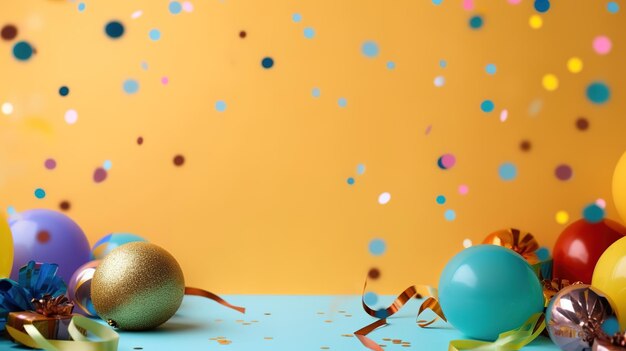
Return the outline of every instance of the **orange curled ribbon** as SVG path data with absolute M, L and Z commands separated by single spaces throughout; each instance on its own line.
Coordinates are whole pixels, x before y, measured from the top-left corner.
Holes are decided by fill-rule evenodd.
M 539 244 L 531 233 L 523 233 L 519 230 L 514 228 L 508 228 L 510 229 L 499 230 L 490 234 L 483 240 L 483 244 L 488 244 L 500 246 L 511 249 L 519 254 L 527 260 L 532 265 L 539 263 L 540 261 L 536 253 L 539 248 Z
M 212 300 L 224 306 L 245 314 L 245 308 L 243 307 L 233 305 L 227 302 L 223 299 L 217 295 L 205 290 L 197 288 L 189 287 L 185 287 L 185 295 L 198 296 L 207 298 Z
M 559 291 L 568 286 L 573 285 L 582 284 L 582 282 L 578 281 L 571 283 L 568 279 L 563 279 L 555 278 L 550 280 L 542 280 L 541 282 L 543 290 L 543 294 L 545 299 L 545 306 L 547 306 L 552 297 L 558 293 Z

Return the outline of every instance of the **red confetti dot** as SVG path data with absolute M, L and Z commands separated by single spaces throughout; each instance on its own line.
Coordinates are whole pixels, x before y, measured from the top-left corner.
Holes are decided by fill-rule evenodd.
M 94 172 L 93 177 L 94 182 L 99 183 L 103 181 L 107 178 L 107 171 L 103 168 L 99 167 L 101 168 L 97 168 Z
M 12 40 L 16 37 L 18 32 L 17 28 L 13 25 L 8 24 L 10 25 L 5 25 L 2 29 L 0 33 L 0 35 L 3 39 L 8 41 Z
M 531 142 L 527 140 L 523 140 L 520 144 L 520 149 L 525 152 L 529 152 L 532 147 Z
M 51 237 L 49 232 L 48 231 L 42 230 L 37 233 L 36 240 L 40 243 L 44 244 L 48 242 L 50 242 L 49 241 Z
M 185 160 L 184 156 L 180 155 L 176 155 L 173 160 L 174 165 L 178 166 L 182 166 L 184 164 Z
M 138 145 L 142 145 L 144 141 L 143 136 L 142 138 L 141 136 L 137 138 L 137 143 Z
M 581 117 L 576 120 L 576 126 L 578 130 L 583 131 L 587 130 L 589 127 L 589 122 L 586 118 L 582 117 Z
M 379 278 L 381 274 L 379 269 L 375 268 L 371 268 L 368 273 L 368 277 L 371 279 L 375 280 Z
M 59 204 L 59 208 L 64 211 L 68 211 L 71 207 L 71 204 L 67 201 L 63 201 Z
M 240 31 L 239 36 L 239 37 L 243 39 L 244 37 L 245 39 L 247 35 L 246 31 Z

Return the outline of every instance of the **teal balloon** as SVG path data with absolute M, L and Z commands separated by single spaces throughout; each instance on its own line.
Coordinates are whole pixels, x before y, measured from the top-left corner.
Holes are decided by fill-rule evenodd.
M 146 240 L 139 236 L 134 234 L 126 233 L 111 233 L 100 239 L 100 240 L 96 243 L 91 251 L 91 260 L 101 260 L 107 255 L 114 249 L 125 244 L 133 242 L 145 242 Z
M 526 260 L 512 250 L 497 245 L 477 245 L 464 250 L 450 260 L 441 275 L 439 285 L 439 301 L 444 314 L 452 325 L 470 338 L 493 341 L 502 333 L 519 327 L 534 314 L 543 311 L 544 299 L 539 280 Z

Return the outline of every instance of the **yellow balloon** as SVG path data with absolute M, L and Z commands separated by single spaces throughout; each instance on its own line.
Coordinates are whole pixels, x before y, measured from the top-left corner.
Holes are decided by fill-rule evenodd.
M 592 286 L 596 287 L 609 296 L 613 306 L 616 310 L 620 325 L 622 329 L 626 328 L 626 237 L 615 242 L 602 254 L 595 267 L 592 280 Z
M 12 235 L 8 224 L 5 218 L 0 213 L 0 278 L 4 278 L 9 277 L 11 272 L 13 261 L 13 246 Z
M 614 202 L 616 206 L 618 212 L 622 220 L 626 222 L 626 151 L 621 157 L 616 166 L 613 177 L 613 187 L 612 185 Z

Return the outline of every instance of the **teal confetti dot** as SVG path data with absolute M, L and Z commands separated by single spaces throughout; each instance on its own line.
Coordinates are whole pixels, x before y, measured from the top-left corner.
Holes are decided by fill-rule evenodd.
M 587 98 L 594 104 L 603 104 L 607 102 L 610 98 L 611 93 L 609 87 L 603 82 L 594 82 L 589 84 L 586 91 Z
M 156 41 L 160 40 L 161 36 L 161 32 L 157 29 L 151 29 L 149 32 L 149 38 L 154 41 Z
M 143 61 L 142 63 L 141 61 L 141 68 L 144 70 L 148 70 L 149 67 L 147 62 Z
M 297 23 L 301 22 L 302 18 L 302 15 L 299 13 L 294 13 L 293 15 L 292 13 L 292 18 L 293 22 Z
M 10 217 L 11 216 L 17 213 L 17 212 L 14 206 L 8 206 L 7 209 L 7 213 Z
M 395 69 L 396 65 L 395 62 L 391 61 L 388 61 L 386 64 L 387 69 L 391 70 Z
M 444 0 L 432 0 L 432 3 L 437 6 L 441 5 L 443 1 Z
M 362 52 L 366 57 L 373 58 L 379 55 L 379 48 L 377 43 L 373 41 L 367 41 L 362 44 L 362 49 L 361 47 Z
M 454 210 L 450 209 L 449 209 L 445 211 L 444 216 L 447 221 L 454 221 L 456 218 L 456 213 Z
M 378 256 L 382 255 L 385 251 L 386 249 L 386 245 L 383 239 L 374 239 L 370 241 L 369 246 L 369 252 L 373 255 Z
M 539 260 L 542 261 L 548 260 L 550 256 L 550 252 L 548 248 L 546 247 L 542 247 L 536 250 L 536 254 Z
M 446 68 L 447 66 L 447 61 L 443 59 L 442 58 L 439 62 L 440 67 L 442 68 Z
M 34 194 L 37 199 L 41 199 L 45 198 L 46 194 L 45 190 L 41 188 L 37 188 L 34 192 Z
M 349 185 L 353 185 L 355 183 L 355 179 L 351 177 L 347 178 L 347 184 Z
M 495 106 L 492 100 L 485 100 L 481 103 L 480 107 L 483 112 L 488 113 L 492 112 L 494 110 Z
M 313 88 L 311 93 L 314 98 L 319 98 L 321 96 L 321 92 L 319 88 L 315 87 L 317 88 Z
M 347 99 L 342 97 L 338 99 L 338 103 L 339 107 L 342 107 L 343 108 L 347 106 Z
M 514 164 L 509 162 L 504 162 L 506 163 L 501 164 L 498 171 L 500 176 L 501 180 L 506 181 L 510 181 L 514 180 L 517 176 L 517 168 Z
M 378 296 L 376 293 L 372 292 L 366 292 L 363 297 L 363 301 L 368 305 L 370 306 L 375 305 L 378 301 Z
M 83 12 L 84 11 L 86 7 L 85 3 L 82 2 L 78 4 L 78 10 L 79 12 Z
M 469 21 L 469 24 L 472 29 L 480 29 L 483 25 L 483 19 L 481 16 L 477 15 L 472 17 L 471 17 Z
M 534 5 L 535 10 L 540 13 L 543 13 L 547 12 L 550 8 L 550 4 L 549 0 L 535 0 Z
M 110 170 L 112 166 L 112 162 L 109 160 L 105 160 L 103 164 L 103 168 L 108 171 L 109 170 Z
M 227 106 L 226 102 L 221 100 L 220 100 L 215 103 L 215 109 L 219 112 L 224 112 L 226 110 Z
M 20 61 L 25 61 L 31 58 L 34 52 L 33 48 L 29 43 L 24 41 L 20 41 L 15 44 L 13 48 L 13 54 L 16 59 Z
M 169 4 L 168 8 L 170 13 L 174 15 L 181 13 L 182 9 L 182 5 L 177 1 L 171 1 Z
M 134 94 L 138 92 L 139 88 L 139 84 L 136 80 L 132 79 L 127 79 L 123 84 L 123 90 L 128 94 Z
M 436 198 L 436 200 L 437 204 L 442 205 L 446 203 L 446 197 L 442 195 L 438 195 Z
M 308 27 L 303 30 L 304 36 L 305 38 L 309 39 L 313 39 L 315 36 L 315 30 L 313 29 L 314 28 Z
M 613 335 L 619 332 L 620 331 L 620 327 L 617 318 L 613 316 L 609 316 L 611 317 L 606 318 L 602 324 L 601 327 L 604 332 L 608 335 Z
M 357 174 L 360 175 L 364 174 L 366 169 L 365 165 L 364 164 L 361 164 L 357 165 Z
M 587 206 L 583 209 L 583 217 L 587 222 L 592 223 L 596 223 L 600 222 L 604 219 L 605 213 L 604 209 L 597 205 L 597 204 L 594 203 Z
M 491 75 L 493 75 L 495 74 L 497 69 L 495 64 L 488 64 L 486 67 L 486 72 Z
M 620 8 L 618 3 L 614 1 L 610 1 L 609 3 L 608 1 L 607 8 L 608 12 L 613 14 L 618 13 Z

